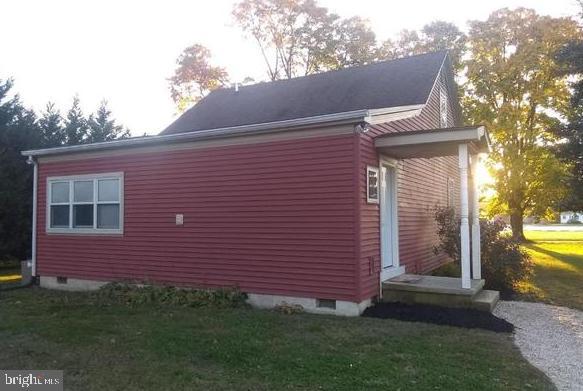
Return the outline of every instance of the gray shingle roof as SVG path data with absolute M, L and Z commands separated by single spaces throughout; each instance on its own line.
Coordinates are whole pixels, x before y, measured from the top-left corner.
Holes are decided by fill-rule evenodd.
M 447 55 L 446 51 L 441 51 L 389 61 L 279 81 L 262 83 L 239 87 L 238 93 L 232 87 L 215 90 L 182 115 L 161 133 L 171 134 L 272 122 L 366 109 L 374 109 L 422 104 L 426 102 L 444 61 Z

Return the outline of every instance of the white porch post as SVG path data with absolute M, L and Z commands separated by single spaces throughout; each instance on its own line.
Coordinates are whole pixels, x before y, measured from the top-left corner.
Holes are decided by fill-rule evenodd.
M 477 179 L 477 171 L 479 158 L 477 154 L 472 154 L 471 159 L 472 187 L 472 225 L 471 229 L 472 241 L 472 252 L 471 256 L 472 262 L 472 278 L 476 280 L 481 279 L 481 242 L 479 216 L 480 212 L 479 205 L 479 191 Z
M 468 173 L 468 148 L 467 144 L 459 144 L 458 148 L 460 175 L 460 189 L 461 211 L 461 223 L 460 227 L 461 243 L 461 262 L 462 288 L 467 289 L 471 288 L 470 265 L 470 251 L 469 226 Z

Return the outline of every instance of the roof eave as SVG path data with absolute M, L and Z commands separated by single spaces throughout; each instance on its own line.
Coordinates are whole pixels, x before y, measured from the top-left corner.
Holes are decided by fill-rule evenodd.
M 312 126 L 326 126 L 364 122 L 372 124 L 394 120 L 417 115 L 424 105 L 415 106 L 405 106 L 382 109 L 368 110 L 367 109 L 302 118 L 274 122 L 213 129 L 173 134 L 142 137 L 88 144 L 22 151 L 21 154 L 25 156 L 37 157 L 104 150 L 128 148 L 192 141 L 199 141 L 220 138 L 254 135 L 281 132 L 291 129 L 299 129 Z

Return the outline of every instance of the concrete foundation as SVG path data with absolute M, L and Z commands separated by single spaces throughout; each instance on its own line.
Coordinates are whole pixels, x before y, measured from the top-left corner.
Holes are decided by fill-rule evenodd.
M 338 300 L 334 301 L 327 301 L 327 304 L 334 303 L 335 308 L 331 308 L 319 305 L 319 300 L 315 298 L 308 298 L 274 295 L 249 293 L 247 302 L 253 307 L 263 309 L 272 309 L 278 306 L 285 305 L 294 305 L 301 306 L 304 311 L 310 313 L 334 315 L 345 316 L 359 316 L 368 307 L 373 304 L 370 299 L 358 303 Z M 40 276 L 39 279 L 41 288 L 72 291 L 88 291 L 97 290 L 109 282 L 103 281 L 98 281 L 69 278 L 60 281 L 57 277 Z
M 59 282 L 57 277 L 51 277 L 41 276 L 39 279 L 39 283 L 42 288 L 61 290 L 74 291 L 89 291 L 96 290 L 109 283 L 104 281 L 82 280 L 84 279 L 67 278 L 66 281 Z
M 318 299 L 312 298 L 307 298 L 284 296 L 260 294 L 256 294 L 250 293 L 247 300 L 250 305 L 256 308 L 267 309 L 271 309 L 281 305 L 298 305 L 302 307 L 304 311 L 311 313 L 345 316 L 360 316 L 364 310 L 372 304 L 370 299 L 358 303 L 339 300 L 335 301 L 335 308 L 331 308 L 323 307 L 318 305 Z

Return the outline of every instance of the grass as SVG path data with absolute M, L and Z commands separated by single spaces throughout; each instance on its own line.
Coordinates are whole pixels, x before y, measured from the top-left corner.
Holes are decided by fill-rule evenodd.
M 519 287 L 521 297 L 527 300 L 534 300 L 583 310 L 583 231 L 575 232 L 545 231 L 528 231 L 524 233 L 530 242 L 524 246 L 531 255 L 535 266 L 534 275 L 531 280 L 522 282 Z
M 263 390 L 281 389 L 362 390 L 410 389 L 423 390 L 537 390 L 554 389 L 549 380 L 539 371 L 527 363 L 513 344 L 510 335 L 427 324 L 365 318 L 346 318 L 304 314 L 286 315 L 274 312 L 244 309 L 197 309 L 150 305 L 130 307 L 121 305 L 96 303 L 88 294 L 47 291 L 36 287 L 0 293 L 0 368 L 63 369 L 65 374 L 65 388 L 76 390 L 158 390 L 162 389 Z

